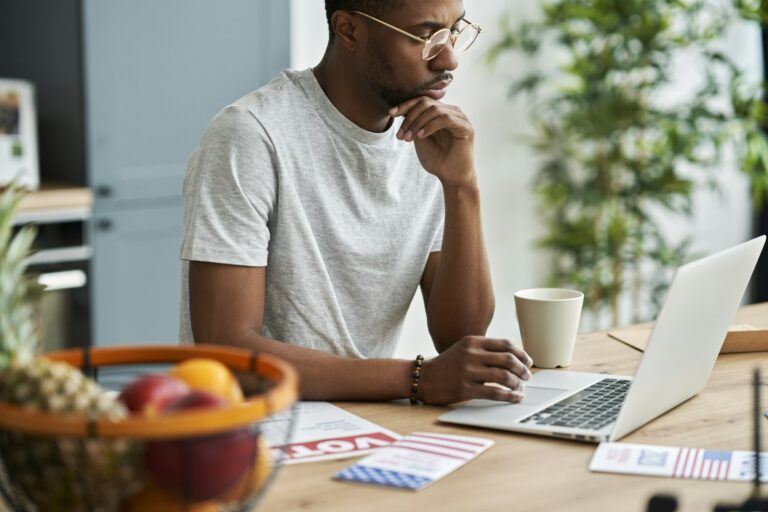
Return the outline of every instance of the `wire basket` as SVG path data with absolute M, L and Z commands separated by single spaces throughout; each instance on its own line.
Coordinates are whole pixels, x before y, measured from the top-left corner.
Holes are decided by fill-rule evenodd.
M 206 345 L 184 346 L 154 346 L 141 346 L 66 350 L 44 354 L 47 359 L 66 362 L 88 374 L 97 374 L 100 368 L 153 364 L 174 364 L 190 358 L 207 358 L 221 362 L 240 375 L 245 375 L 258 383 L 258 390 L 240 403 L 221 408 L 193 409 L 152 417 L 134 414 L 123 420 L 95 419 L 82 414 L 61 414 L 31 410 L 0 402 L 0 491 L 12 510 L 30 512 L 82 511 L 105 512 L 227 512 L 251 510 L 274 479 L 281 464 L 279 450 L 272 450 L 266 440 L 261 423 L 279 414 L 286 428 L 269 434 L 270 441 L 276 445 L 287 444 L 292 433 L 294 405 L 298 395 L 298 378 L 292 367 L 278 359 L 236 348 Z

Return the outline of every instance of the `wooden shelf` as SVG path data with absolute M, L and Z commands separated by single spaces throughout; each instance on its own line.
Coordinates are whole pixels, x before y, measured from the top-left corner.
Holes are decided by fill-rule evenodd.
M 58 183 L 43 183 L 39 190 L 27 194 L 22 200 L 17 211 L 15 223 L 68 221 L 75 220 L 84 220 L 90 218 L 93 202 L 93 195 L 90 189 L 86 187 L 80 187 Z

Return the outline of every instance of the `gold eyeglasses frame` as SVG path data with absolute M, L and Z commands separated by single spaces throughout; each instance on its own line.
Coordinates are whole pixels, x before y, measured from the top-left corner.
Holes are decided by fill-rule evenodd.
M 445 47 L 446 43 L 450 42 L 452 47 L 455 47 L 455 43 L 464 31 L 471 27 L 477 32 L 474 37 L 461 51 L 467 51 L 474 43 L 479 35 L 483 31 L 481 27 L 465 18 L 460 19 L 468 24 L 454 34 L 452 29 L 444 28 L 438 30 L 429 37 L 423 37 L 417 36 L 379 19 L 361 11 L 349 11 L 353 14 L 358 14 L 398 32 L 414 40 L 424 43 L 424 48 L 422 51 L 422 59 L 426 61 L 433 59 L 442 52 Z M 439 50 L 434 53 L 434 55 L 429 55 L 429 51 L 430 45 L 437 36 L 444 37 L 447 32 L 447 39 L 441 43 L 435 43 L 435 47 L 439 45 Z

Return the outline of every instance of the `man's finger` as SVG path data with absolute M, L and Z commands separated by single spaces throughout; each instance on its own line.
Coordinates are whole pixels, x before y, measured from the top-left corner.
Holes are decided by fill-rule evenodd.
M 399 138 L 404 138 L 406 134 L 410 131 L 412 135 L 410 139 L 415 138 L 415 123 L 425 115 L 436 110 L 436 105 L 424 102 L 413 106 L 405 116 L 403 121 L 397 134 Z M 422 123 L 418 125 L 420 127 L 424 124 Z
M 470 378 L 479 384 L 491 383 L 499 385 L 514 391 L 522 391 L 526 388 L 523 380 L 506 369 L 490 367 L 485 367 L 481 369 L 476 369 L 470 373 Z
M 518 357 L 526 366 L 531 367 L 533 363 L 532 358 L 521 348 L 514 345 L 511 341 L 504 339 L 485 338 L 483 341 L 483 348 L 489 351 L 496 352 L 510 352 Z
M 417 96 L 419 97 L 412 98 L 404 102 L 397 106 L 390 109 L 388 113 L 391 117 L 395 117 L 404 115 L 408 113 L 414 106 L 422 102 L 437 102 L 425 96 Z
M 508 371 L 520 378 L 524 380 L 529 380 L 532 376 L 532 375 L 526 364 L 516 355 L 510 352 L 487 352 L 483 358 L 483 362 L 490 367 L 500 368 Z
M 418 133 L 427 125 L 437 119 L 441 119 L 447 116 L 447 113 L 434 106 L 430 106 L 423 110 L 417 112 L 415 109 L 407 116 L 401 128 L 401 131 L 405 139 L 410 141 L 416 138 Z
M 506 389 L 495 386 L 490 386 L 482 384 L 476 384 L 470 391 L 474 398 L 492 400 L 515 403 L 522 401 L 524 398 L 524 392 Z
M 457 120 L 448 114 L 438 116 L 431 120 L 420 129 L 414 126 L 415 134 L 415 138 L 426 138 L 441 130 L 449 130 L 455 138 L 466 138 L 471 134 L 467 127 L 457 122 Z

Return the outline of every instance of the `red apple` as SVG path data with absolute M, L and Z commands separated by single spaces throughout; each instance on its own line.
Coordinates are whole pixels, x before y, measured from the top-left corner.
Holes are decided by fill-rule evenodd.
M 132 413 L 154 414 L 168 406 L 173 401 L 191 392 L 191 390 L 185 382 L 177 378 L 162 374 L 150 374 L 142 377 L 133 382 L 123 389 L 119 396 L 119 400 L 123 402 Z
M 146 464 L 154 480 L 160 487 L 182 499 L 192 501 L 206 501 L 222 496 L 236 485 L 247 472 L 251 470 L 257 449 L 256 435 L 245 428 L 223 433 L 199 437 L 150 442 L 146 445 Z M 211 407 L 218 408 L 230 406 L 224 400 L 211 393 L 203 391 L 193 391 L 170 403 L 164 410 L 163 414 L 171 414 L 185 410 Z
M 225 399 L 214 393 L 203 390 L 192 390 L 181 396 L 166 404 L 162 411 L 165 414 L 167 414 L 188 409 L 203 408 L 209 408 L 213 407 L 218 408 L 226 407 L 229 403 Z

